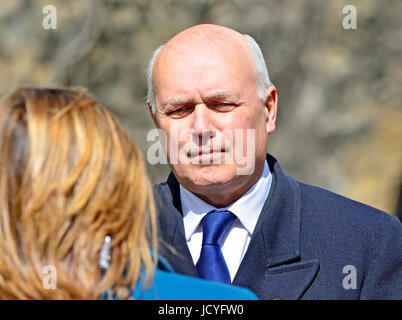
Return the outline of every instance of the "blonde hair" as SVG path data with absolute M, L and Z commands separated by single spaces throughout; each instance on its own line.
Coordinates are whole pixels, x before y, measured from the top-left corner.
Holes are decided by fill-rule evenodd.
M 133 289 L 143 273 L 148 285 L 152 279 L 157 247 L 155 210 L 151 185 L 147 177 L 141 153 L 112 114 L 82 88 L 60 89 L 45 89 L 25 88 L 12 93 L 0 102 L 0 299 L 99 299 L 104 291 L 111 288 L 115 294 L 121 288 Z M 100 252 L 107 234 L 111 236 L 113 252 L 109 267 L 103 277 L 98 262 Z M 56 289 L 46 289 L 43 285 L 43 267 L 52 264 L 57 272 Z

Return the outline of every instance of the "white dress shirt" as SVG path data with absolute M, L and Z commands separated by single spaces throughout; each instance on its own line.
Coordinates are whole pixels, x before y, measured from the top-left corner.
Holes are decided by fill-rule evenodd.
M 237 218 L 224 236 L 221 245 L 222 253 L 225 259 L 230 275 L 232 282 L 234 278 L 247 249 L 258 219 L 269 193 L 272 181 L 272 176 L 267 163 L 265 160 L 264 168 L 261 176 L 253 186 L 239 199 L 225 208 L 219 208 L 219 210 L 230 210 Z M 204 201 L 180 185 L 180 195 L 186 239 L 194 264 L 198 261 L 201 252 L 203 231 L 201 221 L 204 216 L 209 212 L 217 209 Z

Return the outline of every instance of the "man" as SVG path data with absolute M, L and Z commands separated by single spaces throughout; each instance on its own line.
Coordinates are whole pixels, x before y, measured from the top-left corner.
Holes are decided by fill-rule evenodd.
M 380 211 L 322 189 L 298 182 L 284 172 L 275 158 L 267 153 L 268 134 L 274 133 L 278 102 L 277 91 L 270 81 L 261 50 L 252 38 L 225 27 L 213 25 L 197 25 L 181 32 L 154 53 L 148 71 L 148 104 L 154 124 L 166 137 L 166 152 L 172 171 L 166 182 L 156 186 L 160 230 L 164 245 L 161 252 L 177 272 L 250 288 L 262 299 L 402 299 L 402 228 L 398 219 Z

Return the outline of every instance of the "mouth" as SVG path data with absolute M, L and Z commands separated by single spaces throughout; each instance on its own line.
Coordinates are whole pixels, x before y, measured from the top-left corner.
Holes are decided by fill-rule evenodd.
M 219 148 L 213 149 L 203 149 L 199 148 L 201 149 L 196 150 L 198 149 L 188 150 L 187 153 L 187 157 L 191 159 L 196 157 L 209 156 L 219 155 L 223 153 L 225 153 L 228 151 L 224 148 L 217 149 Z

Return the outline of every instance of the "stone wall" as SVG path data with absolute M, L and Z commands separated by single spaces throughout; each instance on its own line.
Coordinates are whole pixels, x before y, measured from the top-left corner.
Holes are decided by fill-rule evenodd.
M 144 100 L 146 93 L 145 70 L 152 51 L 179 31 L 197 23 L 210 23 L 221 24 L 251 35 L 261 44 L 270 73 L 271 79 L 278 89 L 279 99 L 278 129 L 269 139 L 269 152 L 279 159 L 283 167 L 298 179 L 362 201 L 391 213 L 395 213 L 402 180 L 402 156 L 401 149 L 402 127 L 402 67 L 401 63 L 402 49 L 402 2 L 398 0 L 375 0 L 355 1 L 329 0 L 325 1 L 295 0 L 272 1 L 268 0 L 229 1 L 195 0 L 138 0 L 128 1 L 106 0 L 64 1 L 9 0 L 0 2 L 0 96 L 20 86 L 61 86 L 80 85 L 85 86 L 116 114 L 145 154 L 151 143 L 146 140 L 148 131 L 153 127 Z M 43 7 L 50 4 L 57 8 L 57 30 L 46 30 L 42 27 Z M 343 29 L 343 6 L 353 4 L 357 11 L 357 29 Z M 169 170 L 167 165 L 153 166 L 148 165 L 148 169 L 153 182 L 163 181 Z

